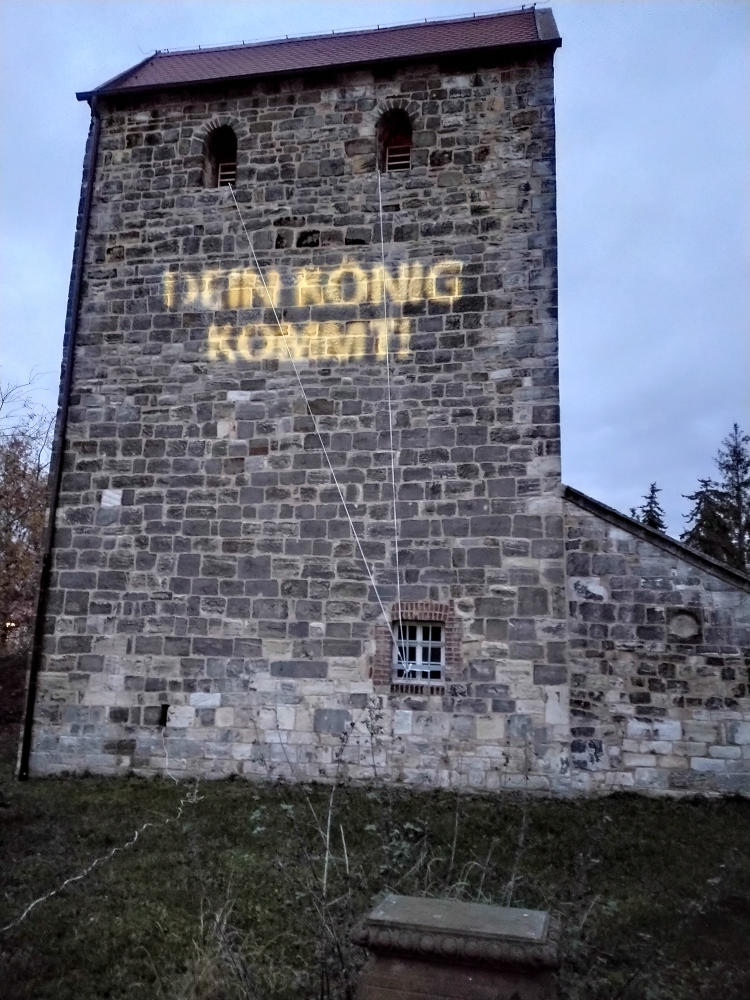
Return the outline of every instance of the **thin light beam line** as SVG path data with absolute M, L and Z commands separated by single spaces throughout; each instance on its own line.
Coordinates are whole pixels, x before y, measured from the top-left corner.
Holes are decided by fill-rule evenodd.
M 388 307 L 385 275 L 386 271 L 385 260 L 381 182 L 381 172 L 379 168 L 377 173 L 378 185 L 379 215 L 383 290 L 384 332 L 386 347 L 387 398 L 389 427 L 389 438 L 391 473 L 394 534 L 396 583 L 398 611 L 399 631 L 402 617 L 401 604 L 399 553 L 399 535 L 397 513 L 397 499 L 395 471 L 395 463 L 393 439 L 393 423 L 392 400 L 390 370 L 390 352 L 388 326 Z
M 136 829 L 129 840 L 112 848 L 103 855 L 96 858 L 77 874 L 66 878 L 60 885 L 35 899 L 24 909 L 18 917 L 0 928 L 0 934 L 5 933 L 22 923 L 37 906 L 61 893 L 66 887 L 84 879 L 98 866 L 111 860 L 117 854 L 135 845 L 143 833 L 150 828 L 156 828 L 178 822 L 182 816 L 185 806 L 200 801 L 198 794 L 199 781 L 196 779 L 192 792 L 182 797 L 179 802 L 175 813 L 160 820 L 148 820 Z M 165 757 L 165 772 L 176 784 L 179 780 L 169 771 L 168 756 L 163 729 L 161 734 Z
M 398 651 L 399 647 L 390 621 L 365 554 L 341 487 L 319 429 L 317 420 L 311 409 L 308 397 L 282 325 L 248 232 L 232 186 L 228 184 L 228 188 L 232 197 L 242 228 L 281 336 L 295 376 L 306 405 L 312 424 L 334 484 L 338 493 L 354 539 L 381 612 L 394 644 L 394 648 Z

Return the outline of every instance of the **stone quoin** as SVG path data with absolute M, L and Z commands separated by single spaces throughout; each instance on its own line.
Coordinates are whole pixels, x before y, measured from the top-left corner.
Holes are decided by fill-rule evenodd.
M 524 788 L 562 794 L 633 788 L 665 793 L 750 791 L 750 580 L 562 485 L 560 466 L 553 56 L 561 43 L 551 11 L 537 8 L 471 18 L 184 53 L 158 53 L 82 97 L 92 112 L 77 227 L 52 478 L 52 520 L 31 669 L 20 773 L 163 774 L 166 750 L 173 775 L 372 779 L 480 790 Z

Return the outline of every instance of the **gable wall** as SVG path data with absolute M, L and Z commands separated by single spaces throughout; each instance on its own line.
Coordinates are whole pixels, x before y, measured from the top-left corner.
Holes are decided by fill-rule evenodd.
M 455 62 L 250 83 L 242 88 L 168 93 L 104 107 L 96 170 L 31 761 L 32 773 L 72 770 L 161 772 L 168 741 L 171 770 L 187 774 L 330 776 L 345 762 L 350 774 L 486 788 L 509 784 L 562 788 L 567 781 L 567 686 L 557 383 L 554 135 L 551 57 L 498 66 Z M 404 106 L 414 124 L 413 168 L 382 180 L 383 231 L 391 297 L 389 308 L 402 601 L 449 617 L 458 648 L 442 696 L 392 692 L 383 670 L 381 600 L 390 618 L 396 597 L 374 131 L 380 110 Z M 257 281 L 240 221 L 228 191 L 202 189 L 202 140 L 210 126 L 225 123 L 236 129 L 239 150 L 237 197 L 308 395 L 308 409 Z M 314 429 L 314 414 L 378 587 L 369 583 Z
M 574 786 L 591 790 L 620 787 L 676 792 L 750 792 L 750 583 L 740 587 L 638 535 L 566 500 L 565 509 L 570 672 L 571 756 Z

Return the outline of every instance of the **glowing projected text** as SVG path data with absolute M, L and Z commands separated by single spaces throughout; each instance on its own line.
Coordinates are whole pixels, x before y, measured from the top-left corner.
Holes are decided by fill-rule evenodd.
M 394 272 L 381 266 L 366 268 L 349 261 L 329 270 L 306 266 L 292 273 L 292 283 L 285 283 L 276 269 L 265 273 L 265 284 L 254 268 L 224 270 L 213 268 L 197 273 L 165 272 L 163 276 L 163 301 L 166 308 L 180 312 L 277 309 L 282 329 L 275 323 L 212 323 L 207 330 L 207 352 L 210 360 L 248 361 L 296 359 L 332 358 L 344 360 L 370 355 L 384 358 L 388 349 L 398 357 L 407 356 L 411 326 L 409 318 L 351 320 L 351 310 L 345 318 L 315 321 L 315 307 L 343 308 L 362 305 L 381 306 L 385 299 L 396 306 L 428 300 L 446 303 L 461 295 L 462 262 L 448 259 L 427 267 L 418 262 L 403 262 Z M 303 308 L 310 318 L 298 323 L 283 321 L 286 308 Z

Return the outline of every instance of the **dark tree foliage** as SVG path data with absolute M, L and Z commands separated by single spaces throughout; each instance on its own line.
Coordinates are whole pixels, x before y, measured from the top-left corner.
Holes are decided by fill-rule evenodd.
M 644 501 L 638 510 L 631 508 L 630 515 L 635 519 L 646 526 L 662 532 L 667 532 L 666 523 L 664 517 L 664 512 L 658 500 L 658 495 L 661 491 L 654 482 L 650 486 L 648 493 L 641 497 Z
M 682 495 L 693 504 L 691 511 L 685 516 L 689 526 L 681 535 L 681 540 L 691 547 L 705 554 L 724 562 L 731 563 L 733 553 L 729 531 L 722 512 L 721 495 L 716 483 L 709 479 L 699 479 L 699 487 L 693 494 Z
M 731 431 L 723 441 L 715 461 L 721 475 L 720 486 L 722 494 L 723 512 L 730 536 L 734 554 L 732 562 L 737 568 L 747 570 L 750 566 L 750 436 L 742 432 L 736 422 Z
M 699 480 L 699 489 L 685 497 L 694 505 L 686 517 L 688 526 L 681 536 L 682 541 L 694 548 L 735 568 L 746 572 L 750 571 L 750 438 L 735 423 L 731 432 L 724 439 L 714 461 L 721 475 L 718 481 L 708 478 Z
M 45 521 L 51 416 L 33 405 L 27 393 L 28 385 L 3 386 L 0 382 L 0 653 L 23 648 L 28 644 L 32 627 L 38 582 L 37 569 Z

